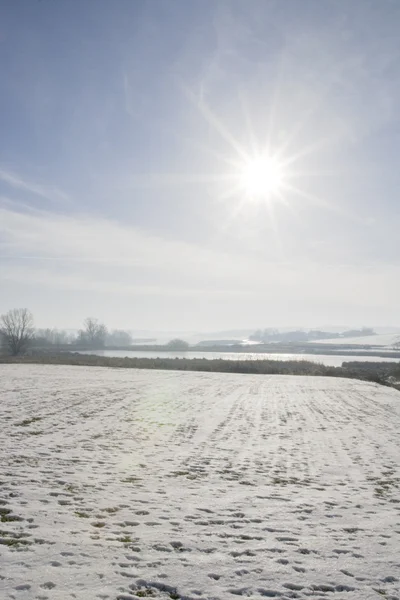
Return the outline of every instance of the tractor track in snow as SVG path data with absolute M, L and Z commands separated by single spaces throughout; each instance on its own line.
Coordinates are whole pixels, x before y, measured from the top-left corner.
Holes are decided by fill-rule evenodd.
M 0 365 L 0 586 L 4 598 L 37 600 L 92 599 L 133 600 L 141 597 L 220 600 L 236 596 L 341 600 L 400 599 L 400 392 L 374 384 L 333 378 L 194 373 L 35 365 Z

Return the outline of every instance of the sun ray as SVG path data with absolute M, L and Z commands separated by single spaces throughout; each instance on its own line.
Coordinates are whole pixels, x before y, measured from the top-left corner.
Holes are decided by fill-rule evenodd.
M 294 126 L 291 131 L 285 142 L 281 145 L 280 150 L 284 155 L 295 141 L 306 126 L 312 116 L 318 113 L 327 98 L 337 82 L 340 73 L 343 77 L 344 68 L 342 62 L 338 61 L 332 65 L 329 79 L 325 83 L 323 87 L 317 95 L 309 108 L 305 112 L 302 119 L 299 119 L 297 125 Z
M 272 89 L 272 99 L 268 116 L 268 122 L 266 128 L 266 133 L 265 137 L 263 141 L 263 148 L 266 153 L 270 153 L 273 143 L 275 126 L 275 122 L 277 113 L 281 91 L 284 68 L 285 54 L 286 53 L 282 52 L 280 59 L 277 78 L 275 84 Z
M 280 64 L 275 74 L 275 82 L 271 87 L 268 110 L 263 118 L 264 132 L 251 111 L 246 91 L 239 93 L 238 100 L 244 124 L 243 133 L 239 139 L 203 96 L 197 94 L 191 89 L 180 82 L 185 94 L 211 132 L 215 147 L 210 146 L 201 139 L 195 139 L 181 134 L 165 123 L 164 128 L 178 138 L 181 142 L 206 155 L 210 162 L 210 172 L 140 175 L 131 177 L 132 184 L 139 187 L 196 185 L 205 187 L 206 194 L 212 194 L 218 202 L 226 204 L 226 217 L 220 224 L 219 230 L 225 230 L 247 210 L 249 215 L 257 214 L 268 220 L 276 246 L 283 250 L 278 221 L 284 209 L 298 214 L 305 203 L 339 214 L 348 219 L 355 218 L 342 207 L 302 189 L 301 178 L 325 175 L 320 169 L 313 175 L 301 168 L 303 159 L 335 144 L 340 134 L 329 135 L 295 148 L 294 144 L 313 116 L 319 112 L 332 83 L 331 76 L 303 110 L 282 139 L 281 134 L 285 124 L 282 106 L 282 96 L 285 84 L 285 56 L 283 52 Z M 256 130 L 255 123 L 260 126 Z
M 219 152 L 212 148 L 208 145 L 198 141 L 187 135 L 183 135 L 175 130 L 174 128 L 161 124 L 164 131 L 172 135 L 181 142 L 189 144 L 194 148 L 203 152 L 209 156 L 214 158 L 230 167 L 238 168 L 240 164 L 239 159 L 234 159 L 225 154 Z
M 197 173 L 189 173 L 181 174 L 151 173 L 153 174 L 137 175 L 133 175 L 129 182 L 132 187 L 141 189 L 164 186 L 162 187 L 170 186 L 175 187 L 185 185 L 207 184 L 208 183 L 221 184 L 229 182 L 231 179 L 231 175 L 227 174 Z
M 364 219 L 354 214 L 340 206 L 336 204 L 327 201 L 320 197 L 305 191 L 295 186 L 293 186 L 288 183 L 286 183 L 284 187 L 293 194 L 296 195 L 304 200 L 307 200 L 310 204 L 337 214 L 343 217 L 347 220 L 352 221 L 356 223 L 365 223 Z
M 239 98 L 242 112 L 247 130 L 247 134 L 249 139 L 250 149 L 250 153 L 255 156 L 258 150 L 258 145 L 257 140 L 251 120 L 250 115 L 245 103 L 245 100 L 242 94 L 239 94 Z
M 297 153 L 293 153 L 282 159 L 282 162 L 285 168 L 299 161 L 309 155 L 314 154 L 327 147 L 331 147 L 335 142 L 338 138 L 338 133 L 333 136 L 328 138 L 322 138 L 302 147 Z
M 186 94 L 202 115 L 204 118 L 213 128 L 237 153 L 241 158 L 246 159 L 246 153 L 239 142 L 235 138 L 224 125 L 223 123 L 206 103 L 203 99 L 198 100 L 192 91 L 188 88 L 184 87 Z

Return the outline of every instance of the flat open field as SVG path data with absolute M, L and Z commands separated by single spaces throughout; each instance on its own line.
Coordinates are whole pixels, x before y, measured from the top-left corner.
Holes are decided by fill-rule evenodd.
M 235 596 L 340 600 L 399 599 L 400 591 L 400 392 L 373 384 L 332 378 L 145 371 L 60 366 L 0 365 L 0 594 L 2 598 L 57 600 L 73 598 L 125 600 L 145 597 L 170 599 L 227 599 Z

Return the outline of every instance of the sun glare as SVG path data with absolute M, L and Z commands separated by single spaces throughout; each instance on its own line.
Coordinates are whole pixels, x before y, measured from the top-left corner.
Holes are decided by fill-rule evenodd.
M 267 198 L 278 194 L 282 189 L 284 182 L 284 174 L 282 166 L 274 157 L 262 156 L 249 160 L 245 165 L 241 174 L 241 186 L 247 195 L 252 198 Z

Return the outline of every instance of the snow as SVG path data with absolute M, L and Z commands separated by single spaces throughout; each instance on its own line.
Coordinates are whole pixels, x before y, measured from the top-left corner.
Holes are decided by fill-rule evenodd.
M 63 600 L 67 598 L 129 600 L 142 597 L 224 600 L 235 596 L 347 600 L 398 599 L 400 586 L 400 392 L 359 381 L 325 378 L 172 372 L 38 365 L 0 365 L 0 587 L 2 598 Z
M 400 343 L 400 333 L 391 333 L 389 334 L 378 334 L 369 336 L 365 336 L 349 338 L 336 338 L 330 339 L 318 340 L 318 344 L 352 345 L 388 346 L 392 347 L 395 343 Z M 316 343 L 314 341 L 309 343 Z

